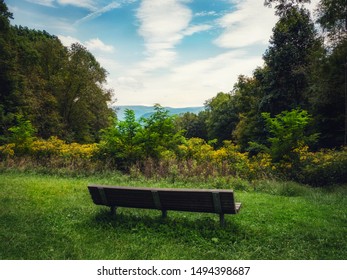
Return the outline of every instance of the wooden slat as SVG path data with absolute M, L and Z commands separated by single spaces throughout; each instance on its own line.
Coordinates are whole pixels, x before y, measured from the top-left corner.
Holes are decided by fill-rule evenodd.
M 159 191 L 161 199 L 162 207 L 168 210 L 185 211 L 194 212 L 207 212 L 214 213 L 214 210 L 211 193 L 209 192 L 200 192 L 196 193 L 192 191 L 186 191 L 182 192 L 176 191 L 172 192 L 169 190 Z

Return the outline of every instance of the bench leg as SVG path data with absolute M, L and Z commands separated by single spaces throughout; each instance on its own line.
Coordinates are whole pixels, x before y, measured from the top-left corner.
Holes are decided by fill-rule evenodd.
M 224 213 L 220 213 L 219 215 L 220 219 L 220 225 L 221 227 L 225 227 L 225 224 Z
M 110 212 L 113 217 L 116 213 L 116 211 L 117 207 L 113 206 L 110 207 L 111 211 Z
M 167 217 L 167 210 L 162 210 L 162 217 L 163 219 Z

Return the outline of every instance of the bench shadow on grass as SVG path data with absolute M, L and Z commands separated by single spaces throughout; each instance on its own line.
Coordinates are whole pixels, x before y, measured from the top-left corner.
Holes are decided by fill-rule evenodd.
M 160 211 L 154 210 L 148 210 L 138 209 L 131 211 L 134 209 L 120 210 L 116 215 L 112 215 L 108 209 L 102 209 L 91 220 L 94 226 L 103 228 L 105 227 L 123 231 L 134 231 L 134 229 L 139 228 L 151 231 L 157 231 L 161 229 L 167 231 L 182 230 L 187 231 L 187 230 L 195 232 L 197 235 L 207 231 L 210 232 L 225 232 L 232 233 L 236 235 L 241 234 L 240 225 L 234 220 L 234 215 L 225 215 L 225 226 L 221 228 L 219 221 L 219 215 L 208 213 L 196 213 L 186 212 L 168 211 L 167 217 L 163 218 Z
M 112 216 L 108 210 L 104 209 L 100 209 L 89 216 L 83 225 L 93 232 L 92 236 L 98 240 L 103 240 L 101 247 L 105 244 L 111 244 L 118 247 L 110 258 L 131 259 L 225 259 L 234 258 L 231 248 L 234 248 L 240 239 L 243 239 L 244 234 L 239 221 L 233 221 L 233 217 L 226 217 L 226 223 L 225 227 L 220 227 L 218 215 L 208 214 L 202 214 L 186 212 L 168 212 L 168 216 L 163 219 L 159 211 L 151 210 L 143 210 L 123 209 L 118 212 L 116 216 Z M 238 258 L 236 253 L 235 258 Z

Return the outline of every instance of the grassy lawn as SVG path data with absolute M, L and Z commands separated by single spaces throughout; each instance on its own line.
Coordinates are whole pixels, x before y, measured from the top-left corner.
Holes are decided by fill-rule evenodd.
M 329 190 L 312 189 L 292 183 L 259 182 L 249 188 L 240 188 L 236 185 L 226 185 L 220 187 L 236 189 L 236 200 L 244 204 L 239 215 L 226 215 L 226 227 L 220 229 L 218 215 L 182 212 L 169 212 L 166 220 L 161 220 L 161 213 L 155 210 L 119 209 L 116 219 L 109 216 L 109 208 L 93 205 L 87 189 L 87 183 L 138 186 L 208 188 L 207 183 L 174 183 L 135 180 L 119 175 L 101 177 L 82 177 L 78 178 L 15 172 L 1 172 L 0 180 L 0 259 L 232 259 L 347 259 L 347 190 L 346 186 Z

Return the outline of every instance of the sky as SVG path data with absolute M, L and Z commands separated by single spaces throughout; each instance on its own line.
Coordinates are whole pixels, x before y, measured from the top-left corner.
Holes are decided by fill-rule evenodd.
M 263 65 L 262 55 L 268 47 L 273 28 L 278 19 L 274 14 L 274 9 L 264 7 L 263 0 L 111 0 L 4 0 L 14 16 L 13 24 L 20 25 L 39 30 L 44 30 L 58 37 L 66 47 L 75 42 L 82 44 L 93 54 L 101 65 L 108 72 L 107 87 L 113 89 L 115 94 L 114 105 L 151 105 L 158 103 L 163 106 L 178 107 L 201 106 L 219 92 L 230 92 L 240 74 L 250 76 L 255 68 Z M 313 9 L 319 0 L 312 0 L 308 8 Z

